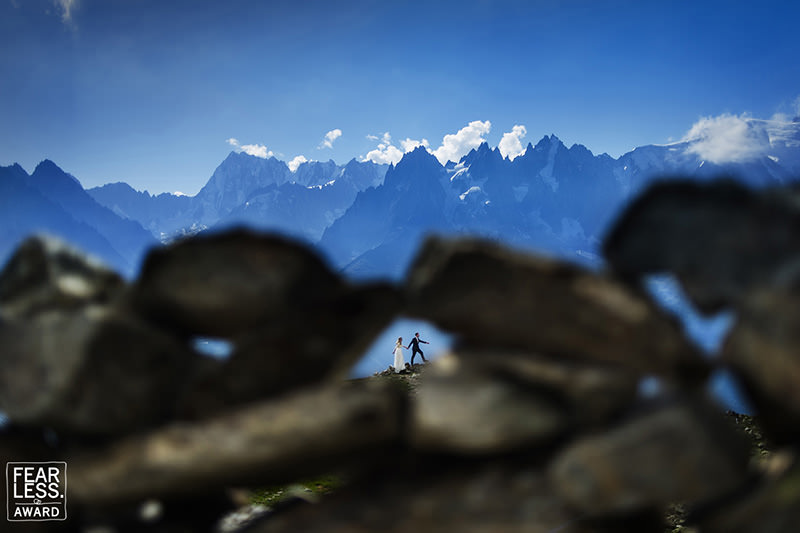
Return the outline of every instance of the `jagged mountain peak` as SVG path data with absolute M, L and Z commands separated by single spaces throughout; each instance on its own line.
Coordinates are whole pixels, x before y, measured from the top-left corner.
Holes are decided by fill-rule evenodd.
M 44 185 L 48 187 L 66 187 L 72 190 L 78 190 L 83 191 L 83 187 L 77 178 L 66 172 L 55 163 L 49 159 L 45 159 L 38 164 L 31 175 L 31 179 L 35 184 Z
M 485 141 L 480 144 L 476 150 L 479 152 L 488 152 L 492 151 L 492 149 L 489 145 L 487 141 Z
M 443 167 L 436 157 L 424 147 L 418 146 L 413 150 L 404 154 L 401 160 L 395 165 L 395 169 L 411 166 L 424 165 L 434 167 L 432 166 L 443 168 Z
M 466 155 L 462 157 L 458 164 L 469 166 L 480 160 L 492 160 L 499 161 L 504 158 L 497 147 L 493 148 L 489 146 L 488 142 L 484 141 L 478 147 L 471 150 Z
M 343 167 L 348 172 L 366 165 L 370 167 L 386 166 L 384 165 L 380 165 L 370 160 L 360 161 L 355 157 L 350 159 Z
M 44 159 L 36 166 L 35 171 L 39 171 L 43 172 L 50 171 L 55 171 L 64 172 L 56 163 L 49 159 Z
M 266 157 L 262 157 L 250 154 L 246 152 L 242 151 L 238 151 L 232 150 L 228 155 L 223 162 L 227 160 L 252 160 L 271 161 L 269 160 L 280 161 L 273 155 Z
M 575 143 L 567 149 L 572 153 L 581 154 L 587 154 L 591 156 L 595 155 L 585 146 L 581 144 Z
M 23 181 L 28 180 L 29 176 L 22 166 L 15 162 L 13 165 L 5 167 L 0 166 L 0 176 L 15 179 L 19 181 Z
M 420 160 L 430 159 L 438 162 L 435 156 L 428 151 L 428 149 L 421 145 L 416 147 L 412 150 L 406 153 L 398 164 L 398 165 L 408 158 L 409 160 L 413 159 Z
M 553 145 L 559 145 L 563 146 L 563 142 L 554 134 L 544 135 L 537 143 L 534 147 L 535 150 L 542 150 L 549 149 Z

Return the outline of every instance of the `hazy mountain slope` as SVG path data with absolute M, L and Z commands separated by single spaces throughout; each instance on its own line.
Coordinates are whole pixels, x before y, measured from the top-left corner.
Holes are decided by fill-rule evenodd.
M 386 259 L 381 259 L 381 265 L 405 265 L 409 254 L 413 253 L 420 237 L 430 231 L 445 231 L 451 228 L 444 214 L 446 193 L 441 184 L 446 179 L 446 172 L 433 155 L 420 147 L 404 156 L 400 162 L 387 171 L 382 185 L 359 193 L 351 207 L 325 231 L 319 243 L 323 251 L 330 256 L 335 265 L 344 266 L 376 247 L 393 244 L 391 249 L 386 248 Z M 379 270 L 376 274 L 386 274 Z
M 123 272 L 131 273 L 134 267 L 94 228 L 76 219 L 59 204 L 48 199 L 35 187 L 30 184 L 28 174 L 18 164 L 7 167 L 0 167 L 0 239 L 0 263 L 4 263 L 22 240 L 35 233 L 45 233 L 59 237 L 74 246 L 94 255 L 113 267 Z
M 86 190 L 97 202 L 113 211 L 118 216 L 137 221 L 155 237 L 159 240 L 164 240 L 186 228 L 191 216 L 191 197 L 165 193 L 157 195 L 151 195 L 147 191 L 141 192 L 135 190 L 128 184 L 121 182 L 117 182 Z M 193 229 L 190 222 L 188 228 Z
M 97 202 L 88 194 L 74 177 L 66 173 L 51 161 L 45 160 L 38 165 L 29 179 L 29 183 L 48 199 L 59 205 L 75 219 L 86 224 L 102 235 L 125 260 L 131 269 L 135 269 L 147 248 L 157 243 L 153 236 L 136 221 L 123 218 Z
M 320 238 L 324 230 L 352 204 L 358 192 L 381 184 L 387 167 L 369 162 L 359 162 L 354 159 L 344 166 L 337 165 L 332 161 L 325 162 L 311 161 L 301 164 L 293 173 L 284 162 L 273 157 L 266 159 L 232 151 L 217 168 L 205 186 L 193 197 L 164 194 L 153 196 L 146 192 L 138 192 L 123 182 L 90 189 L 90 194 L 100 203 L 122 216 L 138 221 L 162 242 L 185 233 L 192 233 L 216 226 L 222 227 L 243 224 L 259 229 L 279 231 L 314 242 Z

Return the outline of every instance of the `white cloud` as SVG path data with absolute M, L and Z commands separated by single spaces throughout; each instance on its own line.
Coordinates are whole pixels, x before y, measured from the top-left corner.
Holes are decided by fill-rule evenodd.
M 527 131 L 525 125 L 514 125 L 511 132 L 504 133 L 501 140 L 498 145 L 499 151 L 503 157 L 507 157 L 512 160 L 523 153 L 525 148 L 520 140 L 525 137 Z
M 243 152 L 249 155 L 265 159 L 276 155 L 264 145 L 253 144 L 241 145 L 236 138 L 230 138 L 225 141 L 239 152 Z
M 342 136 L 342 130 L 337 128 L 327 132 L 322 143 L 318 147 L 318 149 L 327 148 L 333 148 L 333 142 L 337 139 Z
M 741 162 L 753 159 L 765 154 L 770 147 L 769 138 L 763 128 L 755 128 L 748 123 L 749 115 L 745 114 L 739 115 L 724 114 L 716 117 L 703 117 L 694 124 L 684 137 L 682 141 L 690 141 L 687 152 L 696 154 L 703 159 L 718 164 L 733 162 Z
M 62 16 L 61 14 L 62 21 L 66 24 L 70 24 L 72 21 L 72 14 L 73 8 L 77 8 L 77 0 L 54 0 L 54 4 L 61 9 Z
M 395 164 L 401 160 L 404 154 L 422 146 L 432 154 L 444 165 L 448 160 L 457 161 L 471 150 L 486 141 L 484 135 L 488 134 L 491 128 L 491 121 L 473 121 L 456 133 L 445 135 L 441 146 L 435 150 L 431 150 L 429 141 L 425 139 L 419 140 L 408 138 L 399 142 L 400 149 L 393 143 L 389 131 L 382 134 L 377 148 L 367 153 L 361 160 L 368 160 L 378 163 Z M 375 135 L 369 135 L 366 137 L 374 141 L 380 138 Z
M 386 145 L 391 144 L 391 136 L 388 131 L 379 135 L 369 134 L 365 137 L 369 140 L 376 141 L 380 140 L 381 143 Z
M 407 138 L 398 142 L 402 148 L 399 148 L 392 143 L 392 139 L 389 132 L 385 132 L 379 137 L 373 134 L 366 137 L 371 140 L 381 140 L 376 149 L 372 150 L 362 157 L 362 161 L 372 161 L 379 164 L 395 164 L 399 162 L 405 153 L 412 151 L 417 147 L 422 146 L 429 150 L 429 143 L 427 139 L 417 140 Z
M 778 122 L 785 122 L 789 123 L 794 121 L 795 118 L 800 117 L 800 94 L 790 103 L 781 105 L 780 110 L 773 114 L 770 120 Z
M 456 162 L 462 157 L 468 153 L 471 149 L 476 148 L 485 141 L 484 135 L 488 134 L 491 128 L 491 123 L 488 121 L 474 121 L 454 134 L 448 134 L 444 136 L 441 146 L 432 152 L 435 157 L 439 160 L 441 164 L 445 164 L 448 160 Z
M 420 141 L 407 138 L 399 142 L 405 153 L 412 151 L 418 147 L 422 146 L 428 149 L 430 148 L 429 141 L 424 138 Z
M 377 148 L 367 153 L 362 160 L 367 161 L 372 161 L 379 164 L 397 164 L 402 158 L 405 153 L 392 144 L 380 143 Z
M 270 149 L 269 151 L 265 145 L 242 145 L 241 150 L 247 154 L 250 155 L 266 159 L 266 158 L 274 156 L 274 154 Z
M 298 155 L 286 164 L 292 172 L 296 172 L 296 171 L 300 165 L 308 161 L 303 155 Z

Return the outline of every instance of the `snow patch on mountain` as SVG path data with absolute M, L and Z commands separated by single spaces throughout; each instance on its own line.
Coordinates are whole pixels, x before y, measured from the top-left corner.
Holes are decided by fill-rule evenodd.
M 545 183 L 552 188 L 553 192 L 557 192 L 558 188 L 558 182 L 553 174 L 553 170 L 555 163 L 555 159 L 559 146 L 560 141 L 556 142 L 555 136 L 550 137 L 550 144 L 547 156 L 547 162 L 542 170 L 540 170 L 539 175 Z

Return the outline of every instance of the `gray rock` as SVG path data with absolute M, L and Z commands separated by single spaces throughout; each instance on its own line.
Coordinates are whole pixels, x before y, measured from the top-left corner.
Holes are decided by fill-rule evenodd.
M 618 367 L 551 358 L 529 352 L 486 348 L 472 351 L 468 346 L 455 351 L 470 367 L 481 373 L 495 375 L 547 393 L 549 397 L 557 399 L 564 410 L 570 413 L 570 418 L 580 427 L 602 426 L 633 404 L 637 396 L 640 377 L 634 373 Z
M 385 384 L 371 383 L 338 384 L 315 390 L 302 391 L 286 397 L 230 411 L 224 415 L 197 423 L 175 423 L 147 434 L 122 440 L 107 449 L 69 457 L 68 499 L 75 504 L 100 506 L 148 499 L 153 497 L 168 498 L 199 493 L 210 493 L 226 487 L 254 482 L 262 486 L 295 480 L 304 476 L 334 470 L 344 462 L 358 460 L 365 450 L 376 449 L 399 440 L 405 399 L 398 390 Z
M 124 288 L 124 283 L 121 277 L 97 261 L 70 247 L 56 238 L 44 236 L 34 236 L 26 240 L 17 248 L 0 273 L 0 308 L 6 317 L 30 317 L 41 311 L 59 309 L 64 310 L 80 308 L 85 305 L 107 303 L 118 297 Z
M 397 533 L 443 533 L 448 532 L 471 533 L 500 532 L 509 533 L 590 533 L 596 530 L 582 523 L 580 514 L 571 510 L 553 492 L 537 467 L 522 463 L 493 461 L 467 465 L 440 459 L 432 462 L 411 466 L 398 467 L 345 488 L 316 504 L 299 505 L 268 517 L 249 529 L 247 533 L 266 533 L 292 531 L 323 533 L 348 533 L 354 531 Z
M 570 421 L 568 414 L 544 394 L 515 382 L 470 369 L 463 361 L 451 354 L 438 359 L 426 372 L 412 399 L 411 408 L 410 439 L 415 447 L 429 451 L 444 451 L 458 454 L 475 455 L 500 454 L 551 441 L 566 429 Z
M 705 373 L 705 364 L 692 346 L 686 341 L 676 323 L 661 312 L 647 299 L 612 280 L 567 264 L 512 251 L 491 242 L 471 239 L 447 240 L 434 238 L 427 241 L 410 270 L 407 281 L 410 315 L 428 320 L 460 335 L 466 345 L 529 349 L 548 355 L 621 365 L 642 373 Z
M 368 285 L 344 288 L 324 306 L 308 309 L 299 314 L 288 314 L 266 323 L 249 334 L 238 339 L 233 353 L 226 361 L 212 362 L 189 386 L 181 403 L 181 415 L 193 419 L 205 417 L 232 406 L 265 398 L 323 381 L 346 378 L 354 365 L 378 335 L 389 325 L 403 305 L 398 290 L 392 286 L 381 284 Z
M 712 407 L 698 403 L 683 402 L 640 417 L 610 431 L 581 439 L 567 447 L 551 463 L 549 473 L 554 489 L 575 508 L 594 516 L 614 515 L 647 508 L 663 508 L 673 502 L 699 503 L 723 495 L 738 488 L 746 479 L 749 450 L 742 438 Z
M 137 310 L 154 322 L 190 335 L 233 338 L 282 317 L 317 308 L 324 308 L 342 287 L 342 282 L 311 249 L 281 237 L 242 230 L 233 230 L 185 239 L 167 247 L 154 249 L 146 258 L 139 278 L 132 289 L 131 300 Z
M 752 290 L 742 301 L 736 321 L 722 349 L 722 360 L 730 366 L 745 386 L 749 397 L 758 410 L 761 425 L 776 442 L 796 442 L 800 435 L 800 294 L 787 292 L 779 289 Z
M 130 433 L 163 421 L 172 415 L 179 386 L 185 371 L 192 363 L 193 355 L 185 346 L 166 334 L 109 306 L 86 306 L 71 312 L 54 311 L 42 312 L 28 319 L 3 320 L 0 324 L 0 409 L 15 423 L 50 427 L 70 432 L 94 434 Z
M 670 181 L 654 185 L 630 205 L 609 233 L 604 245 L 604 254 L 614 271 L 627 280 L 635 281 L 651 273 L 672 272 L 680 280 L 688 297 L 701 311 L 711 313 L 738 304 L 743 294 L 757 286 L 788 286 L 797 283 L 800 273 L 800 241 L 796 237 L 800 231 L 800 210 L 791 191 L 777 190 L 755 193 L 732 181 L 701 183 L 693 181 Z
M 765 478 L 749 493 L 745 496 L 715 509 L 712 513 L 705 512 L 697 522 L 703 533 L 796 533 L 800 520 L 800 465 L 794 464 L 792 467 L 776 475 Z

